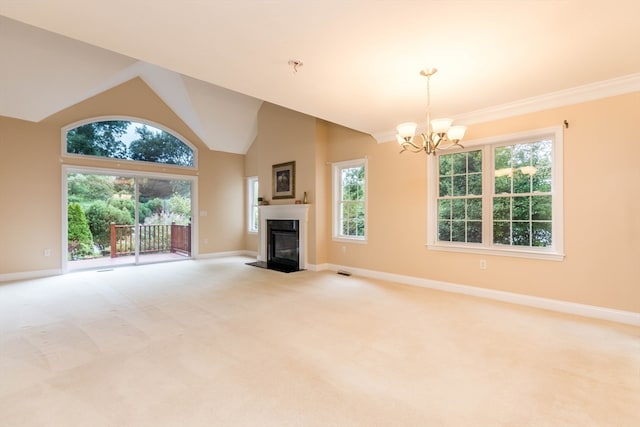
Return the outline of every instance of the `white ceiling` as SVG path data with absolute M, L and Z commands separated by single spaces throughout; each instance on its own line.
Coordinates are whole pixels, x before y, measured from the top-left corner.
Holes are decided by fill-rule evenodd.
M 0 0 L 0 14 L 13 20 L 0 18 L 0 115 L 36 121 L 138 75 L 213 149 L 244 154 L 255 137 L 257 113 L 263 100 L 374 135 L 379 140 L 392 139 L 394 126 L 403 121 L 424 121 L 426 89 L 419 70 L 434 66 L 440 70 L 432 80 L 432 115 L 453 117 L 465 124 L 599 96 L 640 90 L 640 1 L 636 0 L 455 1 L 431 0 L 232 0 L 112 0 L 108 3 L 79 0 Z M 291 58 L 305 62 L 296 74 L 287 63 Z M 18 23 L 14 19 L 67 37 L 62 37 Z

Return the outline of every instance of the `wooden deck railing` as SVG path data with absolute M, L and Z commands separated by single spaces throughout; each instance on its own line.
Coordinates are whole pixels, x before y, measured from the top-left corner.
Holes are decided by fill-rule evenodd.
M 191 225 L 182 225 L 173 224 L 169 225 L 138 225 L 140 244 L 140 254 L 158 253 L 167 252 L 175 252 L 187 255 L 191 254 Z M 111 251 L 111 258 L 126 255 L 131 255 L 135 254 L 135 225 L 119 225 L 111 223 L 110 243 Z
M 170 251 L 173 253 L 180 253 L 186 255 L 191 255 L 191 223 L 185 226 L 181 225 L 171 224 L 171 244 Z

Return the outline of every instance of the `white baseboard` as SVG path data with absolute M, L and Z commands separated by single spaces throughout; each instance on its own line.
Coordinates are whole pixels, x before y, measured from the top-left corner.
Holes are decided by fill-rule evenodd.
M 313 271 L 315 272 L 324 271 L 329 269 L 329 264 L 325 263 L 323 264 L 307 264 L 307 270 Z
M 0 283 L 3 282 L 31 279 L 59 275 L 63 274 L 63 269 L 52 269 L 50 270 L 42 270 L 22 272 L 14 273 L 0 274 Z M 257 257 L 257 251 L 237 250 L 239 251 L 233 251 L 199 254 L 193 257 L 195 259 L 210 259 L 240 256 Z
M 559 312 L 638 326 L 640 326 L 640 313 L 619 310 L 551 299 L 470 286 L 437 281 L 414 277 L 332 264 L 328 264 L 328 269 L 334 271 L 346 271 L 356 275 L 432 289 L 484 298 Z
M 43 277 L 53 276 L 62 274 L 62 269 L 52 269 L 50 270 L 43 270 L 23 272 L 16 273 L 0 274 L 0 282 L 4 282 L 11 281 L 31 279 Z
M 242 256 L 257 257 L 257 252 L 253 251 L 240 250 L 236 251 L 217 252 L 200 254 L 195 259 L 206 259 L 219 258 L 237 256 Z
M 462 294 L 543 309 L 559 312 L 638 326 L 640 326 L 640 313 L 619 310 L 520 294 L 437 281 L 421 278 L 352 267 L 325 263 L 323 264 L 308 264 L 307 269 L 311 271 L 345 271 L 356 275 L 443 291 Z M 61 269 L 51 269 L 16 273 L 0 274 L 0 282 L 4 282 L 37 278 L 63 274 Z M 196 258 L 201 259 L 221 258 L 239 256 L 257 257 L 257 252 L 253 251 L 240 250 L 234 251 L 201 254 Z

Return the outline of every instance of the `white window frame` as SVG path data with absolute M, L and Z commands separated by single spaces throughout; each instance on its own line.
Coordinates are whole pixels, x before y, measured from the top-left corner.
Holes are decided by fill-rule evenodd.
M 259 193 L 259 182 L 257 176 L 252 176 L 247 178 L 247 232 L 251 234 L 257 234 L 259 230 L 259 221 L 257 221 L 258 209 L 257 210 L 258 204 L 257 200 Z M 254 224 L 257 224 L 254 229 Z
M 333 193 L 332 196 L 333 201 L 332 204 L 332 237 L 334 241 L 358 243 L 367 243 L 368 235 L 368 170 L 367 159 L 363 158 L 333 163 L 332 168 Z M 342 227 L 341 220 L 342 186 L 342 181 L 341 177 L 343 169 L 355 168 L 356 167 L 364 167 L 364 184 L 365 188 L 364 197 L 364 210 L 365 214 L 364 225 L 364 236 L 346 236 L 341 234 Z
M 428 160 L 427 209 L 428 220 L 427 229 L 427 248 L 431 250 L 483 254 L 560 261 L 564 259 L 563 164 L 563 128 L 559 126 L 512 134 L 463 142 L 466 151 L 482 149 L 483 161 L 483 243 L 444 242 L 437 239 L 437 219 L 438 173 L 437 156 L 429 156 Z M 552 247 L 528 247 L 500 245 L 493 244 L 493 224 L 492 217 L 494 185 L 494 147 L 499 146 L 532 142 L 542 139 L 550 139 L 552 143 L 552 187 L 551 191 L 552 199 Z M 452 150 L 444 154 L 452 154 Z

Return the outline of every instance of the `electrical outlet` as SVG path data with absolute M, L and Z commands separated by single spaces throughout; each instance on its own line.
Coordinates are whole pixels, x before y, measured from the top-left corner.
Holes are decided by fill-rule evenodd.
M 485 260 L 480 260 L 480 269 L 485 270 L 483 269 L 487 269 L 487 261 Z
M 46 257 L 52 256 L 51 255 L 51 250 L 47 248 L 46 247 L 43 251 L 43 255 Z

